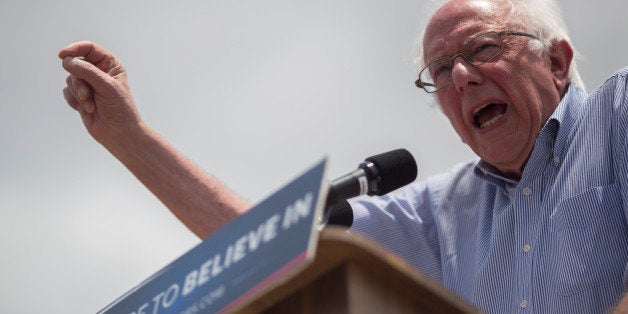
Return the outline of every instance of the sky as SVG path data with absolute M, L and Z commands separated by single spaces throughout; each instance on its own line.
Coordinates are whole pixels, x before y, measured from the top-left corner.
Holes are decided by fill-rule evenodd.
M 460 141 L 432 99 L 414 86 L 416 42 L 431 7 L 426 1 L 324 0 L 319 1 L 287 0 L 90 1 L 82 0 L 32 1 L 4 0 L 0 1 L 0 203 L 0 313 L 95 313 L 200 242 L 113 157 L 86 134 L 78 115 L 63 101 L 62 92 L 66 76 L 57 57 L 58 50 L 75 41 L 90 40 L 107 47 L 122 60 L 129 74 L 132 91 L 144 120 L 196 163 L 252 203 L 257 203 L 324 156 L 329 158 L 330 180 L 354 169 L 365 157 L 402 147 L 408 149 L 417 160 L 420 179 L 446 170 L 455 164 L 475 157 Z M 627 64 L 628 4 L 624 1 L 561 0 L 560 4 L 574 44 L 581 54 L 577 64 L 589 91 Z

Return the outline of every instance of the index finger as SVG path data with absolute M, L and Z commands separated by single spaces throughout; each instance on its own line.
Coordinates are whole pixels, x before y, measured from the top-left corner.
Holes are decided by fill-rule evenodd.
M 87 61 L 97 66 L 101 71 L 107 72 L 114 67 L 119 66 L 119 62 L 116 57 L 103 47 L 90 41 L 82 41 L 71 44 L 60 50 L 58 55 L 60 59 L 64 59 L 67 57 L 83 57 Z

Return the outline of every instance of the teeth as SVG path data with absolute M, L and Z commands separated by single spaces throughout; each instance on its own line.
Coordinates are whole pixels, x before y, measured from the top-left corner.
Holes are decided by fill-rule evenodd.
M 478 113 L 483 109 L 492 104 L 489 103 L 475 109 L 473 112 L 474 117 L 477 117 Z
M 487 128 L 495 124 L 503 115 L 504 114 L 498 114 L 500 115 L 496 116 L 490 120 L 483 123 L 480 126 L 481 129 Z
M 496 124 L 503 116 L 503 114 L 500 114 L 485 122 L 481 124 L 478 124 L 477 120 L 479 117 L 482 110 L 491 105 L 495 105 L 492 103 L 488 103 L 486 104 L 481 106 L 477 108 L 473 111 L 473 117 L 476 124 L 480 129 L 484 129 L 492 126 Z

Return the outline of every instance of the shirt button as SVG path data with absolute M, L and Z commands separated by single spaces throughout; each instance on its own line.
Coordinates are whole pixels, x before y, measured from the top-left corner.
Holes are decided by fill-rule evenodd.
M 524 249 L 522 250 L 526 253 L 530 252 L 531 249 L 531 245 L 527 244 L 525 244 L 522 249 Z
M 532 194 L 532 189 L 528 188 L 530 187 L 526 187 L 522 189 L 522 191 L 523 195 L 528 196 Z
M 525 309 L 528 305 L 528 301 L 525 299 L 523 299 L 520 303 L 520 307 L 523 309 Z
M 554 162 L 557 164 L 561 162 L 559 161 L 561 161 L 559 156 L 555 156 L 554 158 Z

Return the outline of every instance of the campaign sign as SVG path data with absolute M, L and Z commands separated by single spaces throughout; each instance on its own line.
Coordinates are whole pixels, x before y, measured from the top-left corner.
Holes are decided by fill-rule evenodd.
M 302 268 L 313 259 L 318 233 L 316 228 L 326 194 L 324 179 L 326 160 L 322 160 L 313 167 L 247 212 L 217 231 L 198 245 L 99 312 L 109 314 L 113 313 L 132 314 L 163 314 L 167 313 L 186 314 L 230 312 L 237 309 L 245 300 L 262 291 L 276 280 Z

